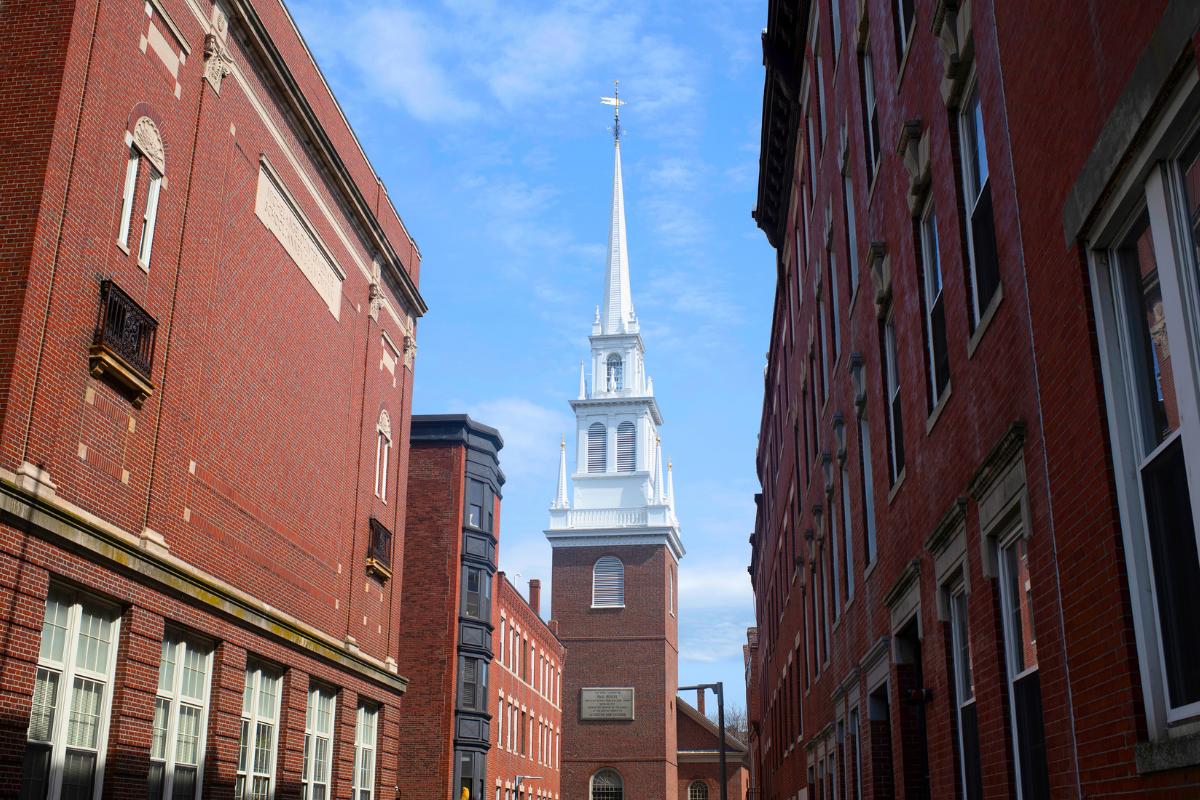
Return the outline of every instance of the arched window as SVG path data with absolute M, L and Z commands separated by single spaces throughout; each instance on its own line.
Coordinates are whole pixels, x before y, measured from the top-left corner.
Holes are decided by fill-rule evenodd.
M 607 362 L 607 391 L 620 391 L 623 387 L 622 379 L 623 363 L 621 355 L 615 353 L 608 355 Z
M 668 609 L 671 615 L 675 616 L 674 595 L 674 570 L 673 567 L 669 569 L 668 576 L 669 582 L 668 589 L 669 587 Z
M 707 783 L 702 780 L 695 780 L 689 785 L 688 794 L 688 800 L 708 800 L 709 796 L 709 789 Z
M 592 473 L 601 473 L 606 471 L 607 439 L 607 426 L 603 423 L 598 422 L 592 424 L 588 430 L 588 463 L 587 472 Z
M 623 564 L 618 558 L 611 556 L 604 556 L 597 561 L 594 567 L 593 578 L 593 607 L 624 607 L 623 584 Z
M 632 422 L 626 421 L 619 424 L 617 431 L 617 472 L 633 472 L 636 467 L 636 429 Z
M 147 161 L 147 184 L 144 213 L 141 225 L 138 252 L 139 262 L 147 268 L 150 264 L 159 195 L 165 170 L 164 148 L 160 134 L 153 120 L 146 116 L 141 116 L 135 125 L 131 135 L 132 142 L 129 150 L 118 237 L 121 247 L 128 247 L 133 218 L 133 207 L 142 160 Z
M 611 768 L 604 768 L 593 774 L 591 781 L 591 791 L 590 796 L 591 800 L 623 800 L 623 780 L 620 774 Z
M 379 497 L 382 502 L 386 502 L 389 457 L 392 433 L 389 413 L 385 408 L 381 412 L 377 426 L 377 450 L 375 480 L 375 495 Z

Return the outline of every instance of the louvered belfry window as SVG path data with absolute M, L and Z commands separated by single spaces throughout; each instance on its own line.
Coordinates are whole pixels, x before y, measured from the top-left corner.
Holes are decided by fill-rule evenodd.
M 636 468 L 636 431 L 633 423 L 626 421 L 619 424 L 617 431 L 617 472 L 633 472 Z
M 588 430 L 588 473 L 601 473 L 606 471 L 607 437 L 607 426 L 603 423 L 598 422 L 592 424 Z
M 593 586 L 593 607 L 624 607 L 624 595 L 623 590 L 624 576 L 623 565 L 620 560 L 612 556 L 606 556 L 599 559 L 594 567 Z

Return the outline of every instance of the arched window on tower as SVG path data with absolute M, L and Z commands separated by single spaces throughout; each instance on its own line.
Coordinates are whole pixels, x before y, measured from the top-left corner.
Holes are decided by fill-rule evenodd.
M 624 607 L 624 596 L 623 589 L 624 575 L 623 564 L 618 558 L 611 556 L 604 556 L 595 563 L 593 574 L 593 607 Z
M 620 391 L 623 387 L 623 381 L 622 377 L 623 369 L 623 360 L 619 354 L 613 353 L 608 356 L 607 361 L 607 391 Z
M 689 785 L 688 796 L 688 800 L 709 800 L 709 788 L 706 782 L 698 779 L 694 781 Z
M 636 431 L 635 426 L 632 422 L 626 421 L 619 424 L 617 431 L 617 472 L 633 472 L 636 467 Z
M 591 800 L 623 800 L 623 780 L 620 774 L 611 768 L 604 768 L 594 773 L 591 780 L 591 789 L 590 796 Z
M 588 455 L 587 472 L 592 473 L 601 473 L 606 471 L 607 439 L 607 426 L 603 423 L 598 422 L 592 424 L 588 430 L 588 440 L 587 451 Z
M 129 252 L 130 236 L 133 225 L 135 199 L 144 203 L 144 214 L 141 222 L 137 256 L 140 263 L 148 270 L 150 263 L 159 196 L 165 170 L 164 146 L 156 124 L 146 115 L 138 119 L 131 134 L 118 234 L 118 243 Z M 140 174 L 146 175 L 146 188 L 143 195 L 137 188 Z M 145 169 L 141 168 L 145 160 Z

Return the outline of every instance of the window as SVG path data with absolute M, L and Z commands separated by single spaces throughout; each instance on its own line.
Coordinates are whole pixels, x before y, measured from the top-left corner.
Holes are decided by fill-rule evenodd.
M 833 361 L 835 366 L 840 353 L 839 293 L 835 251 L 831 245 L 829 256 L 830 297 L 833 349 Z
M 821 54 L 821 40 L 819 27 L 817 28 L 813 40 L 813 49 L 816 68 L 815 77 L 817 84 L 817 101 L 820 124 L 821 142 L 823 146 L 827 136 L 826 105 L 824 91 L 823 68 L 823 62 Z
M 505 644 L 507 619 L 502 617 L 499 640 L 499 649 L 498 660 L 501 664 L 505 664 Z
M 825 304 L 821 303 L 818 308 L 819 312 L 819 327 L 821 371 L 822 394 L 822 402 L 827 401 L 829 392 L 829 367 L 830 357 L 826 330 L 827 322 Z M 817 422 L 814 418 L 814 429 Z
M 466 488 L 465 525 L 489 532 L 493 531 L 494 494 L 490 486 L 481 481 L 469 478 L 466 482 Z
M 593 607 L 624 607 L 623 578 L 623 563 L 614 556 L 606 556 L 599 559 L 594 566 L 593 577 Z
M 836 73 L 837 60 L 841 47 L 841 26 L 840 19 L 839 0 L 830 0 L 831 14 L 831 23 L 833 42 L 833 54 L 836 79 Z
M 490 621 L 491 604 L 490 599 L 491 577 L 486 570 L 468 566 L 463 566 L 464 575 L 463 602 L 462 614 L 467 617 Z
M 473 711 L 487 711 L 487 702 L 488 670 L 486 661 L 472 657 L 462 656 L 459 660 L 459 689 L 458 708 Z
M 627 421 L 619 423 L 617 430 L 617 472 L 633 472 L 636 468 L 636 429 L 634 423 Z
M 892 767 L 893 759 L 888 684 L 884 683 L 869 695 L 867 705 L 869 729 L 867 739 L 870 749 L 870 762 L 872 766 L 872 797 L 895 797 L 895 787 Z
M 688 800 L 708 800 L 709 796 L 709 788 L 706 782 L 702 780 L 695 780 L 689 785 L 688 792 Z
M 619 354 L 613 353 L 607 357 L 606 383 L 607 391 L 614 392 L 621 391 L 623 387 L 623 360 Z
M 961 580 L 950 592 L 950 604 L 953 664 L 959 726 L 959 748 L 965 800 L 982 800 L 983 794 L 981 771 L 979 733 L 972 667 L 971 647 L 967 611 L 967 596 Z
M 847 160 L 847 168 L 844 180 L 843 208 L 846 224 L 846 239 L 849 258 L 849 290 L 852 300 L 858 281 L 858 266 L 853 185 L 852 175 L 850 173 Z
M 591 800 L 623 800 L 623 780 L 619 773 L 610 768 L 605 768 L 594 773 L 591 779 L 591 787 L 590 794 Z
M 455 752 L 457 765 L 455 769 L 456 779 L 461 797 L 471 800 L 483 800 L 484 796 L 483 786 L 486 775 L 486 762 L 484 753 L 471 751 L 459 750 Z
M 858 422 L 860 467 L 863 481 L 864 511 L 866 530 L 866 562 L 868 566 L 875 561 L 876 551 L 876 536 L 873 493 L 873 481 L 871 463 L 871 454 L 869 430 L 869 423 L 866 417 L 861 417 Z
M 387 491 L 387 478 L 391 440 L 391 429 L 390 416 L 386 410 L 381 411 L 377 427 L 377 449 L 375 471 L 375 495 L 380 498 L 382 502 L 386 503 Z
M 52 586 L 47 596 L 37 664 L 20 797 L 24 800 L 47 798 L 99 798 L 103 773 L 102 768 L 111 710 L 111 681 L 114 674 L 119 625 L 117 610 L 100 604 L 86 596 Z
M 866 144 L 867 177 L 868 187 L 873 181 L 878 167 L 880 156 L 880 140 L 878 112 L 871 45 L 868 43 L 862 55 L 863 99 L 864 140 Z
M 597 422 L 589 426 L 587 451 L 588 457 L 588 465 L 587 472 L 592 473 L 602 473 L 606 471 L 607 441 L 607 429 L 604 423 Z
M 329 689 L 314 687 L 309 691 L 305 731 L 303 769 L 303 800 L 326 800 L 329 796 L 330 770 L 332 747 L 332 735 L 336 698 L 335 694 Z
M 895 0 L 894 4 L 896 29 L 897 49 L 897 61 L 898 67 L 902 63 L 904 55 L 911 41 L 915 24 L 915 15 L 914 0 Z
M 832 576 L 833 616 L 835 620 L 840 616 L 841 595 L 840 591 L 841 573 L 844 565 L 839 556 L 839 535 L 837 523 L 838 517 L 831 506 L 829 510 L 830 532 L 830 541 L 832 565 Z
M 1037 655 L 1037 642 L 1033 624 L 1030 574 L 1025 540 L 1019 528 L 1000 549 L 1001 593 L 1005 639 L 1005 657 L 1009 686 L 1009 698 L 1017 756 L 1016 767 L 1020 800 L 1048 800 L 1050 794 Z
M 273 795 L 280 677 L 277 672 L 261 666 L 248 666 L 245 676 L 238 763 L 234 797 L 238 800 L 266 800 Z
M 854 592 L 854 566 L 853 545 L 849 496 L 849 474 L 845 467 L 845 461 L 843 461 L 840 471 L 841 477 L 841 499 L 843 523 L 843 532 L 845 540 L 845 547 L 844 574 L 846 582 L 846 593 L 848 599 Z
M 891 467 L 891 476 L 893 484 L 898 481 L 904 466 L 904 456 L 901 403 L 898 366 L 896 362 L 897 348 L 894 317 L 890 317 L 885 326 L 885 373 L 888 403 Z
M 528 745 L 528 720 L 526 711 L 522 711 L 520 715 L 520 754 L 524 756 L 529 756 Z
M 674 594 L 674 569 L 669 567 L 668 576 L 668 610 L 672 617 L 675 617 Z
M 969 219 L 967 227 L 970 261 L 973 311 L 972 322 L 978 325 L 1000 285 L 998 256 L 988 163 L 978 87 L 974 86 L 968 95 L 969 99 L 963 106 L 959 122 L 961 142 L 963 187 Z
M 372 800 L 375 781 L 375 756 L 377 709 L 366 705 L 359 705 L 357 712 L 355 743 L 355 759 L 353 796 L 354 800 Z
M 941 266 L 934 204 L 931 200 L 921 223 L 921 241 L 925 302 L 925 323 L 929 362 L 928 369 L 932 402 L 930 406 L 936 406 L 949 383 L 949 363 L 946 339 L 946 328 Z
M 848 740 L 851 751 L 849 756 L 852 760 L 853 780 L 849 784 L 850 791 L 848 796 L 850 800 L 862 800 L 862 766 L 859 731 L 859 711 L 857 707 L 850 711 L 849 720 Z
M 138 259 L 144 266 L 149 266 L 153 242 L 159 194 L 162 180 L 162 175 L 152 167 L 150 171 L 150 179 L 145 212 L 143 220 Z
M 812 119 L 810 114 L 806 111 L 810 173 L 811 177 L 809 184 L 810 192 L 815 192 L 816 170 L 816 161 L 815 154 L 816 140 L 814 136 Z M 812 205 L 809 209 L 809 220 L 811 223 L 811 218 L 812 210 L 815 209 L 815 198 Z
M 196 798 L 199 790 L 206 736 L 210 666 L 210 648 L 169 632 L 162 643 L 156 704 L 150 755 L 151 761 L 148 779 L 148 796 L 150 800 Z
M 124 187 L 122 208 L 118 236 L 118 242 L 123 246 L 127 246 L 131 224 L 132 210 L 136 187 L 136 181 L 140 163 L 140 153 L 135 147 L 131 147 L 128 156 L 126 175 Z

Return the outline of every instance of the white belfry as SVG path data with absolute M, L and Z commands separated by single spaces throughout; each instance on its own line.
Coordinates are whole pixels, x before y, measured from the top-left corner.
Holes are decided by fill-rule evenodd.
M 596 308 L 590 339 L 592 360 L 589 392 L 582 366 L 578 398 L 569 402 L 576 415 L 576 465 L 571 477 L 573 485 L 572 500 L 567 501 L 565 450 L 560 453 L 559 489 L 550 511 L 550 527 L 544 532 L 553 547 L 592 546 L 603 544 L 665 544 L 676 560 L 685 554 L 673 506 L 673 492 L 669 480 L 664 484 L 658 430 L 663 421 L 644 364 L 644 347 L 631 299 L 619 141 L 622 130 L 617 119 L 613 128 L 616 141 L 607 262 L 602 308 Z M 616 97 L 604 99 L 610 106 L 623 104 Z

